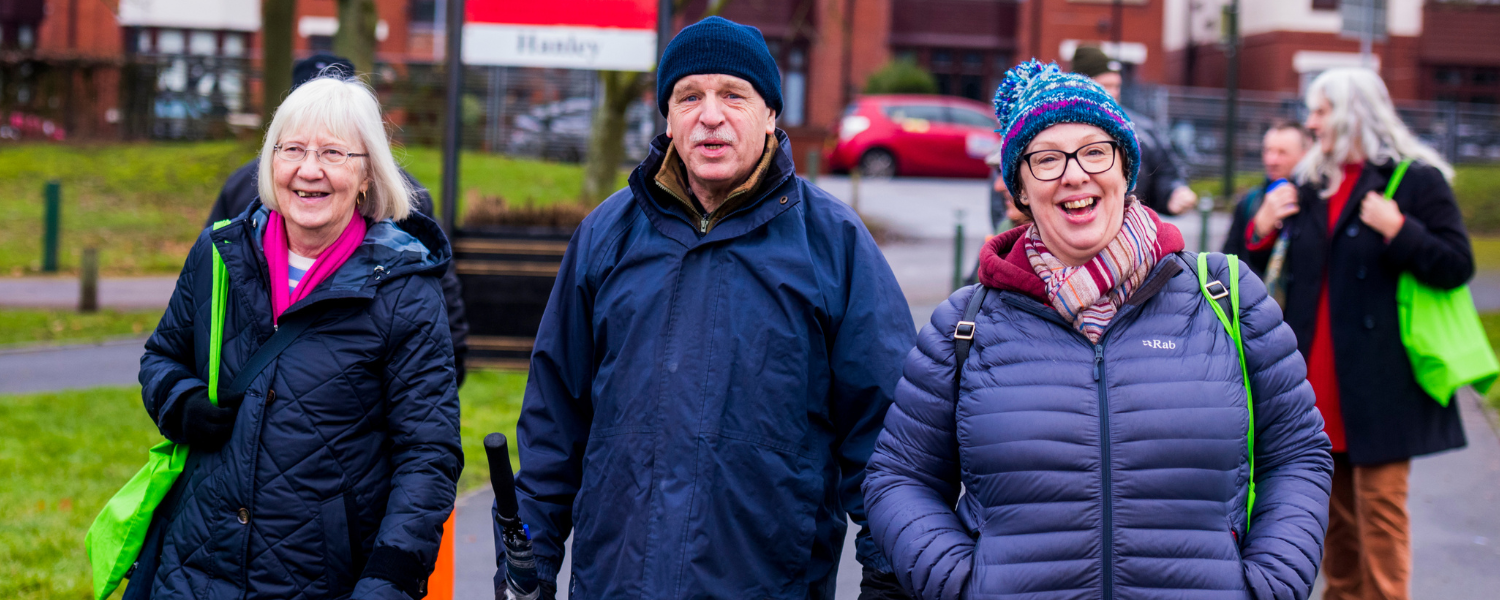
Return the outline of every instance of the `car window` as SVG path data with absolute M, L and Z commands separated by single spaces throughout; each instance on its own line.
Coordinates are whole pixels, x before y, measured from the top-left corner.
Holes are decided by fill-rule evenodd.
M 947 120 L 944 107 L 937 105 L 915 104 L 897 104 L 884 107 L 886 115 L 894 121 L 900 121 L 914 119 L 919 119 L 931 122 L 942 122 Z
M 949 112 L 952 122 L 960 125 L 980 127 L 993 130 L 997 127 L 997 122 L 993 115 L 986 114 L 972 109 L 954 107 L 950 107 Z

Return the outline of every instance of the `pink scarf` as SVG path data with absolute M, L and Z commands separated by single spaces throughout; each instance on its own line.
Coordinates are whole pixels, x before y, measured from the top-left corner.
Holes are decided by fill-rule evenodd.
M 1043 282 L 1047 297 L 1054 309 L 1096 344 L 1118 310 L 1149 274 L 1160 258 L 1177 250 L 1167 250 L 1158 241 L 1159 222 L 1154 214 L 1136 200 L 1126 207 L 1122 226 L 1115 239 L 1089 261 L 1080 266 L 1066 266 L 1045 247 L 1034 225 L 1022 241 L 1032 268 Z
M 273 324 L 277 322 L 286 309 L 307 296 L 318 284 L 332 275 L 351 257 L 361 244 L 367 232 L 367 225 L 357 211 L 352 215 L 349 223 L 335 242 L 318 256 L 292 292 L 289 283 L 289 245 L 283 217 L 277 211 L 271 211 L 263 242 L 270 278 L 270 292 L 273 309 Z

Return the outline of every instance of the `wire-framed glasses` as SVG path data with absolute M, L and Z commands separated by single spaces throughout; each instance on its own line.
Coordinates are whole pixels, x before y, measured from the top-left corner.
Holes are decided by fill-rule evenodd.
M 335 166 L 344 164 L 350 157 L 368 157 L 367 153 L 351 153 L 346 149 L 334 146 L 312 149 L 298 143 L 289 143 L 274 145 L 275 156 L 282 160 L 290 162 L 303 162 L 309 153 L 314 153 L 320 162 L 326 165 Z
M 1075 161 L 1085 173 L 1092 175 L 1103 173 L 1114 166 L 1119 142 L 1110 140 L 1087 144 L 1072 153 L 1059 150 L 1041 150 L 1025 154 L 1021 156 L 1034 178 L 1040 181 L 1051 181 L 1062 178 L 1069 160 Z

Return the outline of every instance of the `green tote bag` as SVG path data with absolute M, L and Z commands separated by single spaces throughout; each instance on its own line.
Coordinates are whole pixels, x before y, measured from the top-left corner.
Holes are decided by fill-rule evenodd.
M 1458 389 L 1469 384 L 1482 394 L 1488 391 L 1500 374 L 1500 367 L 1484 332 L 1468 286 L 1464 285 L 1449 291 L 1421 283 L 1409 272 L 1403 272 L 1400 277 L 1397 298 L 1400 333 L 1419 385 L 1442 406 L 1447 406 Z M 1391 200 L 1411 162 L 1407 160 L 1399 164 L 1384 193 L 1384 197 Z
M 137 560 L 155 512 L 183 470 L 186 463 L 189 449 L 187 445 L 166 440 L 149 449 L 146 465 L 136 474 L 108 501 L 86 534 L 85 544 L 93 575 L 94 600 L 103 600 L 116 589 Z M 228 283 L 224 260 L 214 247 L 210 356 L 208 391 L 211 402 L 218 403 L 218 382 Z M 228 220 L 215 223 L 215 230 L 227 224 Z

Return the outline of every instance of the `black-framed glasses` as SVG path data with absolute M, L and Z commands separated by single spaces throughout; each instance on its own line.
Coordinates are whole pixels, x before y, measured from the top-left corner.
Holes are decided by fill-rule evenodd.
M 343 148 L 333 146 L 315 149 L 311 149 L 300 144 L 290 143 L 288 144 L 278 144 L 273 147 L 275 154 L 279 159 L 290 162 L 302 162 L 309 153 L 315 153 L 320 163 L 332 166 L 343 165 L 350 157 L 367 157 L 368 153 L 352 153 Z
M 1042 150 L 1023 154 L 1020 158 L 1025 162 L 1033 177 L 1040 181 L 1052 181 L 1062 177 L 1066 169 L 1069 160 L 1075 161 L 1085 173 L 1092 175 L 1103 173 L 1114 166 L 1118 146 L 1118 142 L 1111 140 L 1087 144 L 1072 152 L 1057 150 Z

